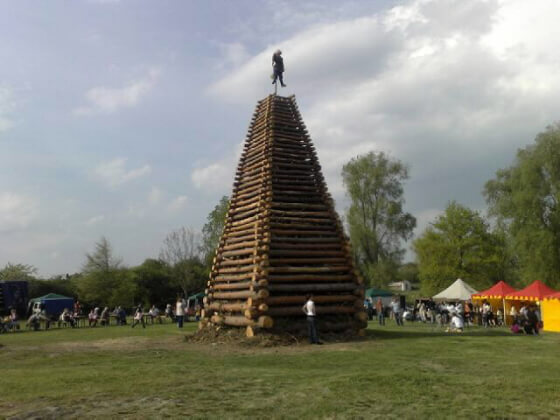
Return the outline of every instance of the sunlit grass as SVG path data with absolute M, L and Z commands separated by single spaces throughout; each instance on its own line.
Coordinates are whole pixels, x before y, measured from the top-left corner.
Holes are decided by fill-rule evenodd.
M 176 417 L 185 415 L 218 418 L 261 417 L 437 417 L 556 417 L 560 408 L 558 379 L 560 372 L 559 352 L 560 335 L 548 334 L 539 337 L 513 336 L 505 330 L 487 330 L 473 328 L 461 335 L 451 335 L 426 325 L 389 326 L 382 328 L 372 324 L 364 341 L 310 346 L 306 344 L 273 348 L 194 344 L 185 341 L 184 336 L 195 331 L 196 325 L 192 322 L 181 331 L 171 324 L 149 326 L 145 328 L 115 327 L 88 329 L 68 329 L 0 335 L 0 415 L 70 417 L 85 416 Z

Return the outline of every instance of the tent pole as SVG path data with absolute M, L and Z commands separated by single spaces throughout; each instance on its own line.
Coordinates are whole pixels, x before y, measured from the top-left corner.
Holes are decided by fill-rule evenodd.
M 506 298 L 502 297 L 503 303 L 503 308 L 504 312 L 503 316 L 504 326 L 506 326 L 506 328 L 508 324 L 507 323 L 506 306 L 505 299 Z

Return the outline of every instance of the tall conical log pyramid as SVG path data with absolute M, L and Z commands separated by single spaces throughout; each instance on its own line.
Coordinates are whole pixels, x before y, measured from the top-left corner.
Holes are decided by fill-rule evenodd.
M 302 309 L 306 294 L 313 293 L 316 306 L 318 331 L 333 331 L 358 330 L 365 327 L 367 319 L 363 309 L 363 283 L 353 266 L 349 245 L 324 180 L 315 150 L 301 117 L 294 97 L 270 96 L 259 102 L 253 116 L 237 171 L 224 230 L 219 244 L 209 280 L 201 328 L 210 325 L 227 325 L 247 328 L 247 335 L 254 335 L 254 328 L 268 328 L 279 331 L 291 331 L 305 328 L 305 316 Z

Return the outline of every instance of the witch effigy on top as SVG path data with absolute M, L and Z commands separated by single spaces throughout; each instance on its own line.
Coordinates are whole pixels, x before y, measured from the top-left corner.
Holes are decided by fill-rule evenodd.
M 306 331 L 306 315 L 301 308 L 309 295 L 313 295 L 318 331 L 358 332 L 367 326 L 367 316 L 363 309 L 364 293 L 363 282 L 353 263 L 350 246 L 323 177 L 315 149 L 301 116 L 294 96 L 286 97 L 271 95 L 258 102 L 251 122 L 235 177 L 232 194 L 223 232 L 215 256 L 206 292 L 205 307 L 200 328 L 215 326 L 245 327 L 247 336 L 252 336 L 260 329 L 282 332 Z

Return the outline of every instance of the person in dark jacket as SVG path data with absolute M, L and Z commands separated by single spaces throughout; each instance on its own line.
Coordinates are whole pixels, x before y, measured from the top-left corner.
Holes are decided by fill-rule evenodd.
M 525 332 L 528 334 L 538 335 L 539 333 L 539 322 L 538 317 L 536 313 L 536 308 L 535 306 L 531 306 L 528 310 L 527 314 L 527 318 L 525 326 Z
M 272 84 L 276 84 L 277 80 L 279 79 L 282 87 L 286 87 L 286 84 L 284 84 L 283 79 L 284 65 L 282 55 L 282 50 L 278 50 L 272 55 L 273 76 L 273 80 Z

